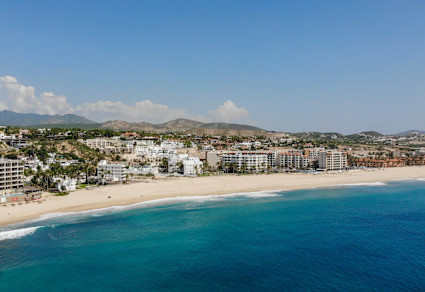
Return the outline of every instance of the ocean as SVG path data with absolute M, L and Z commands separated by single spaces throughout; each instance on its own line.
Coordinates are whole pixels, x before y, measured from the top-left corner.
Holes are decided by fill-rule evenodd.
M 385 183 L 347 185 L 287 192 L 280 191 L 160 200 L 153 202 L 86 212 L 50 215 L 22 224 L 0 228 L 0 291 L 372 291 L 425 291 L 425 180 L 401 180 Z

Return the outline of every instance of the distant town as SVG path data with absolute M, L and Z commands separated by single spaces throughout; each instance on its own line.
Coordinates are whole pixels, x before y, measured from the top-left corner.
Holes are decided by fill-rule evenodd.
M 65 195 L 78 189 L 95 187 L 100 185 L 130 183 L 162 177 L 229 175 L 237 175 L 285 172 L 310 172 L 319 174 L 326 172 L 339 172 L 351 169 L 371 170 L 375 168 L 400 167 L 415 165 L 425 165 L 425 135 L 420 132 L 409 132 L 402 135 L 384 135 L 374 132 L 365 132 L 353 135 L 343 135 L 336 133 L 324 133 L 308 132 L 295 134 L 270 132 L 247 136 L 194 134 L 173 132 L 161 133 L 133 132 L 104 129 L 82 129 L 40 128 L 36 129 L 8 126 L 2 126 L 0 132 L 0 203 L 20 204 L 39 199 L 45 191 L 60 195 Z

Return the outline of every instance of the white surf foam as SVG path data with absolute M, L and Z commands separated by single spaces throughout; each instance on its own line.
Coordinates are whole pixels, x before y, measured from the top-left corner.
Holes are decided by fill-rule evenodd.
M 394 179 L 391 181 L 425 181 L 425 178 L 401 178 L 399 179 Z
M 412 181 L 419 180 L 421 179 L 409 178 L 401 178 L 397 179 L 390 180 L 393 181 Z
M 44 226 L 37 226 L 35 227 L 31 227 L 13 230 L 4 231 L 0 232 L 0 241 L 11 239 L 15 239 L 25 237 L 25 236 L 33 234 L 35 231 Z
M 121 211 L 145 208 L 157 207 L 189 202 L 193 202 L 198 203 L 216 201 L 223 201 L 230 198 L 267 198 L 279 196 L 276 191 L 260 191 L 262 192 L 242 193 L 236 193 L 220 195 L 196 196 L 185 196 L 170 198 L 165 198 L 153 200 L 122 206 L 113 206 L 109 207 L 75 212 L 53 213 L 46 214 L 34 219 L 27 221 L 27 223 L 31 223 L 48 220 L 53 218 L 68 217 L 84 215 L 100 216 L 104 214 L 112 213 Z
M 329 186 L 332 187 L 348 187 L 365 186 L 383 186 L 387 185 L 386 183 L 382 182 L 375 182 L 371 183 L 361 183 L 345 184 L 341 184 Z

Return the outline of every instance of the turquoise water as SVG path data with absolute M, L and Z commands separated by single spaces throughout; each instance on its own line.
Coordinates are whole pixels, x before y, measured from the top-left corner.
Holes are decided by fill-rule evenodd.
M 125 208 L 118 208 L 89 213 L 78 213 L 0 229 L 0 291 L 251 291 L 314 290 L 362 291 L 366 290 L 393 291 L 425 291 L 425 181 L 400 181 L 384 184 L 349 186 L 289 192 L 272 192 L 162 201 Z

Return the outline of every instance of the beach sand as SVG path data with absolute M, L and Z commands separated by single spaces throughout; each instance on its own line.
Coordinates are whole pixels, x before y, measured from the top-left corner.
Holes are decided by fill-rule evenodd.
M 425 178 L 425 167 L 417 166 L 399 168 L 388 168 L 384 170 L 376 169 L 372 171 L 356 170 L 339 173 L 307 174 L 308 173 L 286 174 L 234 175 L 226 175 L 191 178 L 186 177 L 176 178 L 166 178 L 150 180 L 143 182 L 110 186 L 104 186 L 88 190 L 80 190 L 73 192 L 66 196 L 57 197 L 43 195 L 46 200 L 41 203 L 32 203 L 14 206 L 9 205 L 6 207 L 0 206 L 0 227 L 38 217 L 44 214 L 80 211 L 132 204 L 152 200 L 185 196 L 200 196 L 276 190 L 286 191 L 346 184 L 384 182 L 397 179 L 410 178 Z

